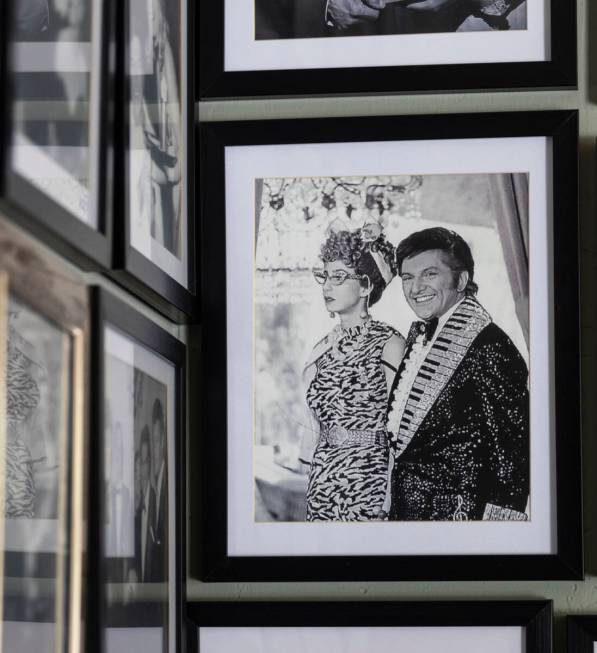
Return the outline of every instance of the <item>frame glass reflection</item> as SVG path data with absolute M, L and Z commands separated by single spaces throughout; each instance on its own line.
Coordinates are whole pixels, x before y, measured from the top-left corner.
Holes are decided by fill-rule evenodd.
M 3 345 L 0 357 L 1 399 L 0 412 L 3 416 L 0 428 L 4 508 L 2 525 L 4 650 L 34 650 L 42 641 L 46 651 L 79 651 L 81 645 L 83 565 L 83 528 L 86 466 L 84 448 L 86 300 L 85 288 L 35 249 L 17 230 L 0 220 L 0 341 Z

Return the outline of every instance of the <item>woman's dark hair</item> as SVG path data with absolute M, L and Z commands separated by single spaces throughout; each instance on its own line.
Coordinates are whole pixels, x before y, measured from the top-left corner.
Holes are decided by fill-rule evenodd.
M 355 273 L 364 277 L 360 282 L 363 287 L 368 288 L 370 283 L 372 288 L 369 297 L 369 306 L 375 304 L 381 297 L 387 285 L 375 261 L 370 252 L 379 252 L 395 275 L 396 269 L 394 258 L 394 246 L 381 235 L 374 242 L 364 241 L 360 230 L 356 231 L 332 231 L 322 246 L 320 258 L 324 262 L 340 261 L 348 267 L 355 269 Z
M 466 296 L 474 296 L 478 290 L 478 285 L 473 281 L 474 275 L 474 262 L 470 248 L 464 239 L 456 232 L 440 227 L 435 227 L 416 232 L 401 241 L 396 250 L 396 263 L 398 270 L 398 274 L 402 275 L 402 265 L 404 260 L 429 250 L 440 250 L 446 254 L 446 261 L 452 270 L 456 281 L 460 273 L 466 271 L 468 275 L 468 281 L 464 291 Z

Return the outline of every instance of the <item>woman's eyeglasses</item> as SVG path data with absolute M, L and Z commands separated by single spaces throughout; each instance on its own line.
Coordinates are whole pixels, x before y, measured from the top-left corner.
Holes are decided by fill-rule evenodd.
M 342 284 L 348 279 L 360 280 L 363 275 L 349 274 L 348 272 L 341 270 L 333 271 L 330 275 L 326 270 L 320 269 L 313 269 L 313 275 L 315 279 L 320 285 L 324 285 L 328 278 L 333 286 L 338 286 Z

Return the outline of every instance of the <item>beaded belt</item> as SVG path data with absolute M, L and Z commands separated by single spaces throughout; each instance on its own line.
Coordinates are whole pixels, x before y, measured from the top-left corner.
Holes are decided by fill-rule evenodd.
M 388 446 L 388 435 L 386 429 L 376 431 L 370 430 L 347 429 L 338 425 L 323 425 L 321 431 L 322 438 L 329 444 L 334 446 L 351 445 L 375 445 Z

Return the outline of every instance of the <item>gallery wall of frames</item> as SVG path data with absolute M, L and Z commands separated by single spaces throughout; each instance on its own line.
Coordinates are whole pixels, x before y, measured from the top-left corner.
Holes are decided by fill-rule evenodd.
M 573 614 L 563 625 L 562 597 L 590 585 L 593 516 L 583 523 L 582 408 L 581 317 L 594 303 L 580 283 L 581 252 L 597 244 L 597 234 L 583 227 L 587 173 L 586 146 L 589 100 L 557 104 L 558 93 L 586 93 L 586 80 L 579 76 L 576 2 L 569 0 L 238 0 L 197 3 L 189 0 L 0 0 L 0 428 L 0 591 L 0 652 L 125 653 L 325 651 L 329 653 L 398 650 L 509 653 L 595 650 L 597 599 L 566 603 Z M 355 97 L 387 93 L 394 109 L 382 115 L 278 119 L 283 96 L 316 103 L 334 99 L 349 109 Z M 538 95 L 532 106 L 480 111 L 472 91 Z M 402 589 L 408 581 L 458 589 L 424 601 Z M 425 94 L 464 94 L 471 102 L 440 113 Z M 267 120 L 226 119 L 239 101 L 252 99 Z M 420 93 L 417 114 L 404 110 L 403 95 Z M 582 3 L 580 23 L 597 20 Z

